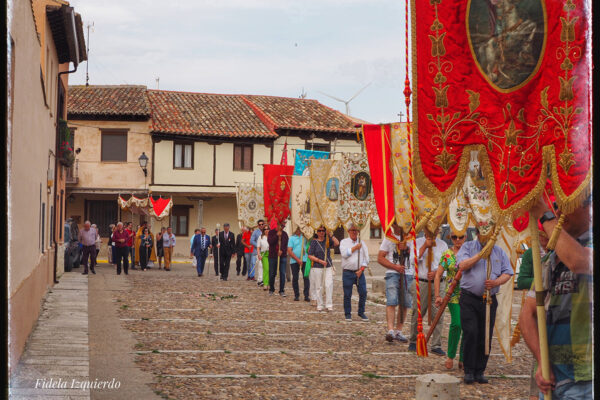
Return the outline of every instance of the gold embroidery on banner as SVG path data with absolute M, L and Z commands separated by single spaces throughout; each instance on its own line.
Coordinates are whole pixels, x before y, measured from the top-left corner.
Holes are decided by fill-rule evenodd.
M 562 28 L 560 35 L 563 45 L 556 53 L 561 62 L 560 66 L 565 75 L 557 77 L 556 99 L 565 103 L 561 106 L 549 107 L 548 96 L 549 87 L 545 87 L 540 93 L 541 108 L 538 116 L 531 120 L 525 120 L 525 109 L 520 109 L 514 114 L 510 109 L 510 104 L 505 104 L 503 122 L 497 126 L 492 126 L 487 118 L 481 117 L 477 111 L 480 104 L 479 93 L 468 90 L 469 114 L 459 113 L 447 114 L 448 100 L 448 86 L 443 86 L 453 68 L 452 63 L 438 55 L 429 64 L 429 70 L 434 76 L 431 94 L 435 96 L 436 113 L 426 115 L 436 131 L 430 137 L 434 157 L 435 163 L 446 172 L 458 162 L 458 171 L 455 180 L 442 192 L 426 177 L 421 164 L 419 145 L 415 146 L 415 175 L 418 188 L 429 197 L 449 197 L 462 185 L 465 177 L 467 156 L 464 151 L 480 146 L 466 146 L 460 155 L 448 151 L 449 140 L 455 143 L 461 138 L 458 124 L 471 123 L 477 126 L 476 134 L 486 137 L 488 151 L 496 153 L 502 177 L 501 191 L 492 203 L 495 212 L 506 215 L 533 203 L 543 188 L 545 174 L 541 173 L 535 188 L 527 195 L 507 208 L 508 193 L 516 193 L 515 180 L 509 176 L 510 171 L 522 177 L 530 173 L 532 166 L 538 163 L 542 144 L 540 139 L 545 135 L 552 134 L 564 137 L 564 146 L 561 153 L 549 152 L 549 147 L 544 148 L 543 172 L 548 162 L 553 166 L 552 177 L 561 209 L 574 209 L 586 197 L 581 193 L 589 193 L 590 172 L 576 190 L 568 197 L 562 190 L 555 170 L 558 165 L 566 174 L 576 162 L 568 141 L 575 134 L 588 132 L 586 127 L 573 126 L 573 117 L 584 112 L 583 107 L 576 107 L 572 102 L 575 98 L 573 86 L 577 76 L 569 74 L 574 68 L 573 63 L 583 55 L 581 48 L 573 45 L 578 17 L 572 17 L 569 13 L 577 8 L 572 0 L 567 0 L 564 6 L 565 16 L 561 17 Z M 432 43 L 443 43 L 442 36 L 448 32 L 440 32 L 444 25 L 439 21 L 437 6 L 442 2 L 431 0 L 435 15 L 430 30 L 435 33 L 436 42 L 431 38 Z M 415 0 L 411 0 L 413 44 L 418 40 L 416 34 Z M 414 115 L 419 115 L 416 95 L 412 102 Z M 416 46 L 412 48 L 413 65 L 423 60 L 417 60 Z M 418 126 L 416 118 L 413 124 L 415 143 L 418 136 Z M 489 173 L 493 174 L 486 154 L 482 154 Z M 418 87 L 416 67 L 413 71 L 413 87 Z M 486 180 L 494 182 L 494 175 L 488 175 Z M 504 202 L 504 207 L 500 208 L 496 201 Z M 544 9 L 544 17 L 547 26 L 545 6 L 542 1 Z M 439 47 L 431 51 L 440 54 Z M 544 35 L 544 49 L 548 35 Z M 507 146 L 504 152 L 502 144 Z

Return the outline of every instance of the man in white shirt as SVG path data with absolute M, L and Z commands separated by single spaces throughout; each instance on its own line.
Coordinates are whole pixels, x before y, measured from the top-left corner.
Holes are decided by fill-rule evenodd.
M 393 223 L 390 237 L 385 237 L 382 242 L 378 255 L 378 263 L 387 269 L 385 278 L 386 286 L 386 311 L 387 329 L 386 340 L 389 342 L 396 340 L 405 343 L 409 340 L 401 333 L 408 310 L 412 307 L 412 296 L 408 289 L 413 285 L 414 275 L 414 268 L 409 261 L 411 255 L 404 239 L 402 228 L 395 223 Z M 396 316 L 396 306 L 398 306 L 398 312 Z
M 431 319 L 434 318 L 438 310 L 435 303 L 434 278 L 442 255 L 448 248 L 447 244 L 442 240 L 437 238 L 438 230 L 431 232 L 426 228 L 424 230 L 424 236 L 416 239 L 419 285 L 420 285 L 421 315 L 424 320 L 430 307 L 431 301 Z M 441 356 L 447 355 L 441 348 L 441 335 L 443 324 L 443 313 L 429 341 L 431 353 Z M 418 311 L 416 301 L 414 301 L 412 309 L 410 342 L 408 351 L 416 351 Z M 416 283 L 411 286 L 412 297 L 416 300 Z M 411 240 L 408 244 L 411 256 L 414 258 L 413 243 Z M 440 283 L 440 293 L 445 293 L 445 280 Z
M 162 235 L 164 255 L 165 261 L 165 271 L 170 271 L 171 261 L 173 251 L 176 241 L 175 235 L 172 232 L 172 227 L 168 227 L 166 233 Z
M 356 283 L 359 295 L 358 314 L 360 319 L 366 322 L 369 320 L 365 314 L 365 307 L 367 295 L 366 281 L 364 273 L 364 269 L 367 267 L 369 262 L 368 249 L 365 243 L 358 240 L 358 229 L 353 223 L 348 230 L 349 237 L 344 239 L 340 242 L 340 253 L 342 258 L 341 263 L 343 271 L 344 312 L 346 321 L 351 323 L 351 299 L 353 287 Z

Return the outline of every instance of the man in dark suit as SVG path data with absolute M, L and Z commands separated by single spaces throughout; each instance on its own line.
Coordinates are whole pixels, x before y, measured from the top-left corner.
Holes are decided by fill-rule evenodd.
M 219 233 L 219 245 L 220 243 L 219 251 L 221 280 L 227 281 L 230 264 L 231 257 L 235 252 L 235 237 L 234 233 L 229 231 L 229 223 L 224 223 L 224 231 Z
M 191 254 L 196 258 L 198 278 L 203 275 L 204 268 L 209 248 L 212 248 L 210 237 L 206 234 L 206 230 L 203 226 L 198 234 L 195 235 L 192 243 L 191 250 Z
M 219 276 L 220 263 L 219 250 L 220 246 L 219 237 L 219 228 L 215 229 L 215 235 L 213 236 L 212 237 L 211 241 L 213 258 L 215 274 L 217 276 Z

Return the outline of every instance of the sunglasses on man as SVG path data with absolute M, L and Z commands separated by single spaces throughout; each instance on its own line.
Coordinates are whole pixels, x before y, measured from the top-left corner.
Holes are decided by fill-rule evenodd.
M 454 240 L 460 239 L 461 240 L 465 238 L 465 235 L 458 236 L 456 235 L 451 235 L 451 239 Z
M 320 231 L 322 233 L 326 231 L 321 229 L 320 229 L 316 231 L 319 233 Z

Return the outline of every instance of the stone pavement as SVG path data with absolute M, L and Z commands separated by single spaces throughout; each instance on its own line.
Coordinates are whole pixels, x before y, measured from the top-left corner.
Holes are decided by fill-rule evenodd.
M 59 283 L 52 288 L 48 294 L 36 326 L 31 334 L 19 363 L 10 381 L 9 395 L 11 399 L 82 399 L 90 399 L 90 389 L 85 387 L 89 381 L 88 310 L 88 279 L 79 272 L 69 272 L 62 276 Z
M 55 316 L 56 325 L 73 327 L 75 334 L 78 330 L 69 314 L 76 304 L 89 315 L 89 342 L 86 334 L 80 342 L 64 339 L 65 330 L 44 335 L 57 343 L 76 343 L 64 347 L 70 352 L 79 351 L 82 371 L 67 369 L 69 379 L 78 374 L 100 381 L 117 380 L 121 386 L 116 389 L 53 394 L 75 398 L 109 399 L 134 398 L 138 399 L 253 398 L 285 399 L 342 398 L 364 399 L 415 398 L 415 378 L 425 373 L 448 373 L 460 378 L 463 374 L 456 367 L 448 372 L 443 365 L 445 358 L 432 355 L 424 359 L 408 351 L 406 343 L 385 343 L 385 307 L 379 298 L 367 302 L 368 324 L 356 319 L 357 295 L 354 289 L 352 323 L 345 323 L 342 304 L 341 270 L 338 262 L 334 283 L 334 312 L 319 312 L 307 302 L 294 302 L 291 284 L 286 282 L 287 297 L 270 296 L 253 282 L 236 275 L 234 262 L 230 271 L 230 280 L 224 282 L 215 277 L 212 265 L 207 265 L 206 275 L 200 278 L 190 263 L 176 263 L 169 272 L 163 270 L 131 271 L 128 276 L 115 274 L 114 267 L 103 263 L 96 268 L 98 275 L 82 276 L 77 272 L 65 275 L 49 296 L 47 304 L 54 304 L 52 298 L 72 278 L 87 292 L 89 278 L 89 308 L 72 298 L 53 310 L 63 309 L 65 316 Z M 513 349 L 513 363 L 507 364 L 495 339 L 487 372 L 491 379 L 489 385 L 460 385 L 462 399 L 527 399 L 532 358 L 522 341 Z M 34 398 L 35 377 L 65 377 L 55 365 L 39 367 L 40 361 L 33 361 L 38 368 L 34 370 L 21 370 L 21 375 L 14 382 L 21 398 Z M 49 319 L 44 316 L 31 338 L 32 344 L 40 337 L 37 333 Z M 384 269 L 372 262 L 374 277 L 382 278 Z M 449 318 L 446 314 L 442 341 L 445 349 Z M 31 350 L 29 345 L 21 364 L 31 363 Z M 410 327 L 408 322 L 402 331 L 407 335 Z M 520 304 L 520 296 L 515 296 L 515 305 Z M 81 289 L 77 298 L 84 298 Z

